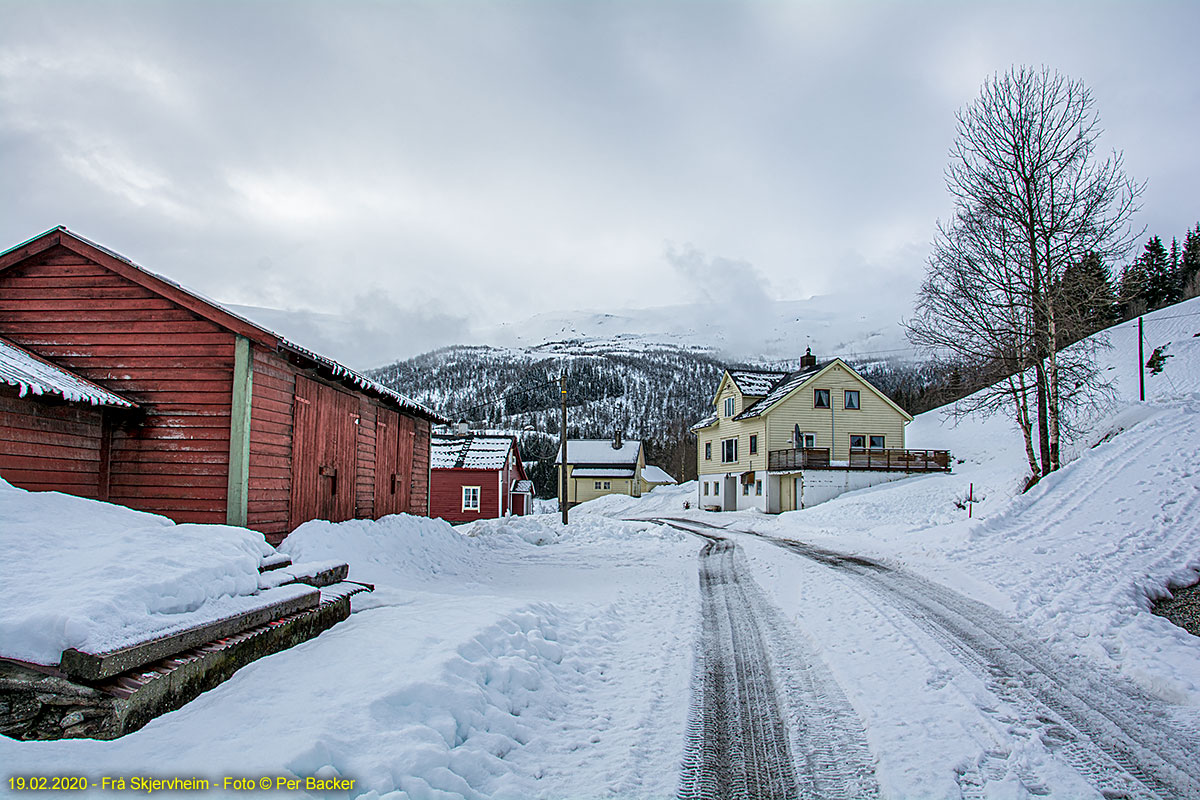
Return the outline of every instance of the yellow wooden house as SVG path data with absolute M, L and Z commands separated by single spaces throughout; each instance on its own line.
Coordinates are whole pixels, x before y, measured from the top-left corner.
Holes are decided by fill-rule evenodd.
M 942 471 L 950 468 L 946 451 L 910 451 L 905 449 L 905 427 L 912 417 L 838 357 L 820 366 L 809 352 L 801 361 L 801 368 L 794 372 L 726 370 L 713 397 L 714 413 L 691 428 L 697 434 L 698 498 L 699 507 L 717 510 L 755 508 L 772 513 L 806 507 L 844 491 L 904 477 L 913 472 Z

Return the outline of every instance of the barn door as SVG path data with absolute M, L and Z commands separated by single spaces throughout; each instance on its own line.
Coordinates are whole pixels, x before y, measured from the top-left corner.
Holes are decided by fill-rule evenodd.
M 406 510 L 401 505 L 401 500 L 405 477 L 398 473 L 399 438 L 400 434 L 399 413 L 385 409 L 378 409 L 376 424 L 376 461 L 374 510 L 376 518 Z
M 355 485 L 357 462 L 357 440 L 358 402 L 357 397 L 303 377 L 297 377 L 293 417 L 292 486 L 290 520 L 291 529 L 310 519 L 341 521 L 353 518 L 355 510 Z

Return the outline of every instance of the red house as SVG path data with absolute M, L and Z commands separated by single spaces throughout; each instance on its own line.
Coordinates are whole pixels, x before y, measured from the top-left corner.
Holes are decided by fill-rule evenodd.
M 0 255 L 0 331 L 9 368 L 0 367 L 0 476 L 22 488 L 62 491 L 166 515 L 177 521 L 244 525 L 263 532 L 275 543 L 307 519 L 375 518 L 397 512 L 428 514 L 430 425 L 445 420 L 432 411 L 334 361 L 307 350 L 59 226 Z
M 467 434 L 462 436 L 433 436 L 431 446 L 431 503 L 430 516 L 439 517 L 451 522 L 464 522 L 484 518 L 497 518 L 509 515 L 523 515 L 532 511 L 533 486 L 526 474 L 515 437 L 502 435 Z

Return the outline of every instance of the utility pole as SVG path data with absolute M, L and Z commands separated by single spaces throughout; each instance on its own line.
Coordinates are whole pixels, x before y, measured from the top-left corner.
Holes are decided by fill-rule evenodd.
M 1143 348 L 1143 318 L 1139 316 L 1138 323 L 1138 335 L 1139 387 L 1140 401 L 1145 402 L 1144 371 L 1145 362 Z
M 560 375 L 561 423 L 561 431 L 560 435 L 561 445 L 560 487 L 562 523 L 568 525 L 567 460 L 567 395 L 564 370 Z

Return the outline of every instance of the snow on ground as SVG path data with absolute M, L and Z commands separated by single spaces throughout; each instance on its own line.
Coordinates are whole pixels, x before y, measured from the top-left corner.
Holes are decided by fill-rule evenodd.
M 572 509 L 571 514 L 588 515 L 599 515 L 615 517 L 640 517 L 674 515 L 683 512 L 686 504 L 690 507 L 694 507 L 698 493 L 696 480 L 681 484 L 659 486 L 638 498 L 620 494 L 613 494 L 600 497 L 582 504 Z
M 132 641 L 236 613 L 246 608 L 295 595 L 295 587 L 274 589 L 250 598 L 259 588 L 258 564 L 272 550 L 261 534 L 241 528 L 213 525 L 177 525 L 163 517 L 53 492 L 26 492 L 0 480 L 0 564 L 5 564 L 4 585 L 0 595 L 0 655 L 41 664 L 58 664 L 62 651 L 72 647 L 93 652 L 114 649 Z
M 290 535 L 283 548 L 297 561 L 347 560 L 352 578 L 376 583 L 376 592 L 354 597 L 351 619 L 305 644 L 251 664 L 217 689 L 121 740 L 20 743 L 0 738 L 0 761 L 22 774 L 167 775 L 227 776 L 338 775 L 357 779 L 352 794 L 391 798 L 671 797 L 683 746 L 697 600 L 696 545 L 688 536 L 645 523 L 578 517 L 566 529 L 550 514 L 483 522 L 457 528 L 438 521 L 399 515 L 377 521 L 311 522 Z

